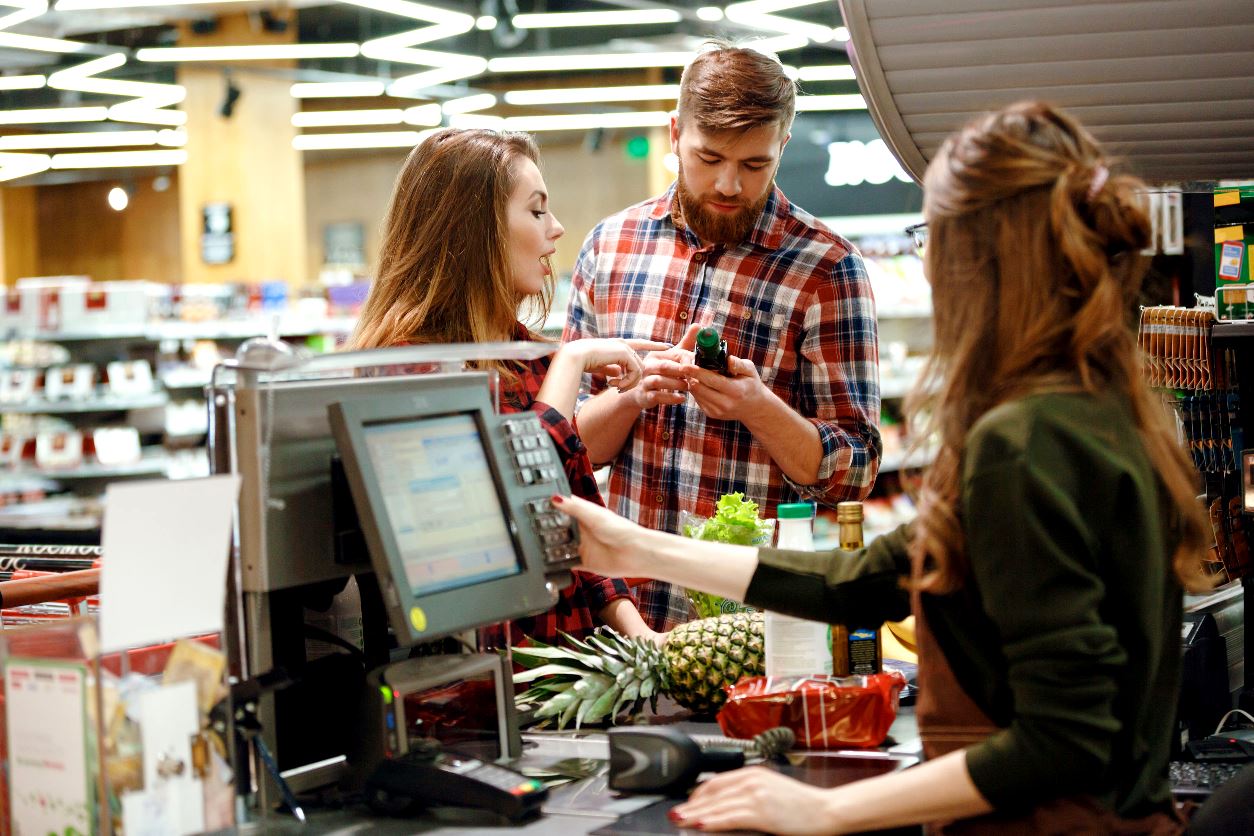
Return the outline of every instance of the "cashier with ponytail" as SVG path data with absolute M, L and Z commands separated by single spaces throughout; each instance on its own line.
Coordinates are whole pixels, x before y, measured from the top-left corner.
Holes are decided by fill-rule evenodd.
M 802 553 L 695 542 L 645 530 L 575 498 L 559 504 L 580 522 L 584 565 L 609 576 L 648 576 L 815 620 L 864 624 L 916 614 L 920 641 L 917 717 L 927 761 L 915 768 L 831 789 L 811 787 L 759 767 L 719 775 L 704 783 L 673 814 L 684 826 L 712 831 L 740 828 L 799 834 L 840 833 L 922 823 L 944 833 L 1174 833 L 1182 830 L 1166 782 L 1179 679 L 1182 587 L 1200 585 L 1199 556 L 1209 537 L 1195 494 L 1195 475 L 1179 446 L 1169 414 L 1144 383 L 1131 320 L 1151 227 L 1137 196 L 1144 184 L 1116 172 L 1094 139 L 1070 117 L 1042 103 L 1023 103 L 974 121 L 944 142 L 925 174 L 924 215 L 931 231 L 923 262 L 934 293 L 935 339 L 925 379 L 906 406 L 919 438 L 935 439 L 937 457 L 924 476 L 917 520 L 855 553 Z
M 447 129 L 434 133 L 411 151 L 397 178 L 385 223 L 378 268 L 351 344 L 356 349 L 422 344 L 544 340 L 518 320 L 520 308 L 547 313 L 555 280 L 549 260 L 564 229 L 552 213 L 535 143 L 527 133 Z M 628 390 L 641 379 L 638 351 L 669 347 L 658 343 L 612 339 L 586 339 L 560 345 L 554 355 L 529 362 L 493 361 L 479 366 L 497 371 L 502 412 L 535 412 L 555 444 L 573 493 L 593 502 L 601 502 L 587 453 L 570 422 L 583 373 L 604 373 L 619 390 Z M 626 635 L 654 639 L 658 636 L 646 625 L 625 582 L 576 571 L 574 583 L 563 591 L 554 610 L 510 623 L 509 642 L 516 645 L 528 638 L 555 643 L 561 631 L 581 638 L 603 623 Z M 504 636 L 488 636 L 488 644 L 503 644 Z

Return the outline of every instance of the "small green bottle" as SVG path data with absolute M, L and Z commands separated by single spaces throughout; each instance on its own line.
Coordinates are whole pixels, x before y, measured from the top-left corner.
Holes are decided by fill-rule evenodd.
M 726 376 L 730 376 L 726 341 L 721 339 L 718 331 L 711 327 L 706 327 L 699 330 L 696 337 L 695 354 L 695 364 L 701 368 L 715 371 Z

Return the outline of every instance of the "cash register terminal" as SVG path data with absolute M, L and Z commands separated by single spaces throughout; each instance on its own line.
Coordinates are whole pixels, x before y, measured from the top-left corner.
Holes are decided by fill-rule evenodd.
M 569 489 L 556 450 L 534 413 L 496 414 L 492 376 L 475 372 L 373 377 L 354 370 L 394 362 L 409 363 L 424 347 L 340 354 L 272 368 L 237 367 L 218 374 L 210 388 L 211 451 L 215 472 L 236 471 L 242 479 L 235 563 L 234 676 L 253 677 L 271 670 L 287 671 L 295 685 L 257 698 L 258 737 L 273 756 L 274 769 L 241 763 L 240 776 L 260 811 L 282 804 L 289 796 L 338 786 L 351 791 L 378 789 L 415 807 L 430 799 L 486 807 L 508 816 L 525 815 L 537 806 L 544 790 L 493 762 L 521 754 L 508 660 L 494 652 L 421 655 L 431 641 L 456 636 L 474 641 L 472 629 L 542 612 L 554 605 L 578 558 L 576 526 L 549 501 Z M 432 752 L 433 724 L 422 711 L 424 694 L 466 682 L 479 683 L 488 727 L 482 744 L 466 754 L 460 743 Z M 352 582 L 360 589 L 361 644 L 329 657 L 314 659 L 307 616 Z M 502 356 L 549 350 L 531 343 L 486 346 Z M 429 351 L 484 352 L 485 346 L 439 346 Z M 400 794 L 399 779 L 412 789 Z

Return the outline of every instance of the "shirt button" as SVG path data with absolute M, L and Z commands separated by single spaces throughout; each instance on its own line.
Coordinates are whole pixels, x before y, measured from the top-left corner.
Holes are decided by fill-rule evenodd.
M 687 320 L 689 314 L 685 311 L 681 311 L 679 314 L 679 318 L 682 320 Z
M 704 259 L 704 253 L 696 253 L 693 257 L 693 261 L 697 263 L 701 263 Z
M 668 431 L 664 431 L 661 436 L 662 440 L 668 440 L 670 439 L 671 435 Z
M 659 505 L 664 503 L 664 498 L 663 494 L 657 494 L 656 497 L 656 501 Z

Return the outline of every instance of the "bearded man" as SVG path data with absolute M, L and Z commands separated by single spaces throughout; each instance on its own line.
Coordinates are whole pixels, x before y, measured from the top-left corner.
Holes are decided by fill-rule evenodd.
M 653 529 L 679 533 L 681 511 L 711 516 L 721 495 L 740 490 L 770 517 L 780 502 L 813 501 L 827 505 L 867 495 L 877 474 L 880 450 L 877 327 L 865 263 L 852 245 L 788 200 L 773 181 L 795 116 L 796 86 L 773 56 L 720 43 L 702 52 L 683 72 L 677 110 L 670 122 L 671 147 L 679 160 L 678 181 L 664 194 L 604 219 L 587 237 L 574 271 L 564 340 L 588 337 L 640 338 L 676 344 L 676 349 L 646 356 L 643 382 L 623 394 L 594 380 L 577 413 L 576 427 L 595 463 L 612 463 L 607 504 L 619 513 Z M 685 591 L 652 581 L 637 590 L 642 613 L 653 630 L 664 631 L 694 617 Z M 698 326 L 716 327 L 727 342 L 730 376 L 695 367 L 690 353 Z

